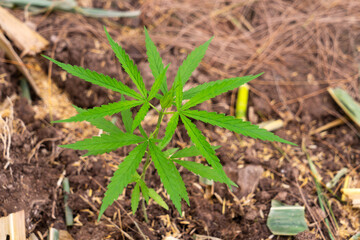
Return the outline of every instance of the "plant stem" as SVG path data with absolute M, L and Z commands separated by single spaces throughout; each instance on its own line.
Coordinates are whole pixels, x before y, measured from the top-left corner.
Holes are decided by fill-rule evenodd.
M 165 109 L 162 109 L 159 113 L 158 120 L 156 128 L 152 134 L 151 133 L 150 137 L 157 138 L 161 124 L 164 114 Z M 145 180 L 146 172 L 151 163 L 150 156 L 149 152 L 147 152 L 146 160 L 144 166 L 143 165 L 143 170 L 141 176 L 141 178 L 144 182 Z M 142 199 L 142 209 L 144 216 L 145 221 L 146 223 L 150 222 L 148 220 L 147 212 L 144 199 Z

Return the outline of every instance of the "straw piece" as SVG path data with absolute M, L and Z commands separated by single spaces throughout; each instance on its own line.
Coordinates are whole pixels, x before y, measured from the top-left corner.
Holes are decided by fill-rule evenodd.
M 40 35 L 31 29 L 25 24 L 19 20 L 2 7 L 0 7 L 0 28 L 3 29 L 6 34 L 22 52 L 22 56 L 27 54 L 34 55 L 40 52 L 45 49 L 49 42 Z
M 15 213 L 10 214 L 9 216 L 0 218 L 0 239 L 9 239 L 6 237 L 10 237 L 10 240 L 26 240 L 25 216 L 25 214 L 24 209 L 20 211 Z

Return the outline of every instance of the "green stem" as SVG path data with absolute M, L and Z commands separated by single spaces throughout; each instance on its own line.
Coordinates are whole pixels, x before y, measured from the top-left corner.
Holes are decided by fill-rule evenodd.
M 150 138 L 157 138 L 161 124 L 164 114 L 165 109 L 162 109 L 159 113 L 158 121 L 157 124 L 156 128 L 152 134 L 151 133 Z M 151 163 L 150 156 L 151 155 L 147 152 L 146 160 L 144 166 L 143 165 L 143 170 L 141 176 L 141 178 L 144 182 L 147 170 Z M 149 221 L 148 222 L 147 212 L 144 199 L 142 201 L 142 208 L 144 216 L 145 222 L 148 223 Z

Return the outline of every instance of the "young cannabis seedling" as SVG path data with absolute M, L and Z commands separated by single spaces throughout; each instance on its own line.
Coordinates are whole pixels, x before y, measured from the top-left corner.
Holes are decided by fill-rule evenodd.
M 219 160 L 215 153 L 215 149 L 191 120 L 199 120 L 240 134 L 258 139 L 294 144 L 279 137 L 246 121 L 214 112 L 191 110 L 191 108 L 218 95 L 238 87 L 261 75 L 231 78 L 206 83 L 183 92 L 184 86 L 204 56 L 212 38 L 191 52 L 179 68 L 171 88 L 169 90 L 165 76 L 169 66 L 164 67 L 159 53 L 145 28 L 147 55 L 151 70 L 155 80 L 150 90 L 146 89 L 143 79 L 137 67 L 122 48 L 110 36 L 105 27 L 106 34 L 112 49 L 122 66 L 136 86 L 138 91 L 133 90 L 121 82 L 108 76 L 80 67 L 62 63 L 48 57 L 43 56 L 69 73 L 84 80 L 126 95 L 135 100 L 127 100 L 122 96 L 121 101 L 86 110 L 77 107 L 78 114 L 68 119 L 56 121 L 54 122 L 68 122 L 87 121 L 106 133 L 71 144 L 60 146 L 66 148 L 89 151 L 84 155 L 96 155 L 111 152 L 121 147 L 133 144 L 137 146 L 128 155 L 118 167 L 107 188 L 100 210 L 99 219 L 104 212 L 118 197 L 129 183 L 135 183 L 131 198 L 131 210 L 135 213 L 138 207 L 141 193 L 146 202 L 151 198 L 161 206 L 168 209 L 167 204 L 155 191 L 146 185 L 145 178 L 148 167 L 153 163 L 167 192 L 176 208 L 181 215 L 181 202 L 183 198 L 189 206 L 189 199 L 185 185 L 175 165 L 181 165 L 192 172 L 205 178 L 224 183 L 230 187 L 237 185 L 227 177 Z M 171 140 L 179 123 L 180 118 L 194 146 L 180 150 L 173 148 L 164 151 Z M 152 133 L 148 135 L 143 129 L 141 124 L 150 108 L 154 108 L 158 113 L 158 121 L 156 127 Z M 121 113 L 126 132 L 121 131 L 117 126 L 103 117 L 115 114 Z M 182 160 L 182 158 L 201 155 L 208 161 L 209 167 L 195 162 Z M 163 118 L 166 113 L 172 115 L 166 127 L 164 136 L 160 139 L 158 135 Z M 156 109 L 151 102 L 155 98 L 160 99 L 161 110 Z M 133 119 L 130 109 L 137 106 L 141 106 Z M 144 157 L 145 161 L 141 172 L 136 171 Z M 134 134 L 135 129 L 139 129 L 141 136 Z

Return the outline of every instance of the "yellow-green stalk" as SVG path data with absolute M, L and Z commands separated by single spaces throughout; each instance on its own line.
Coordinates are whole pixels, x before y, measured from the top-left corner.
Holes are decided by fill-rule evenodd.
M 240 86 L 238 90 L 238 92 L 236 104 L 236 110 L 235 115 L 237 119 L 241 119 L 245 121 L 246 119 L 246 115 L 248 102 L 249 88 L 248 84 L 243 84 L 245 85 Z

